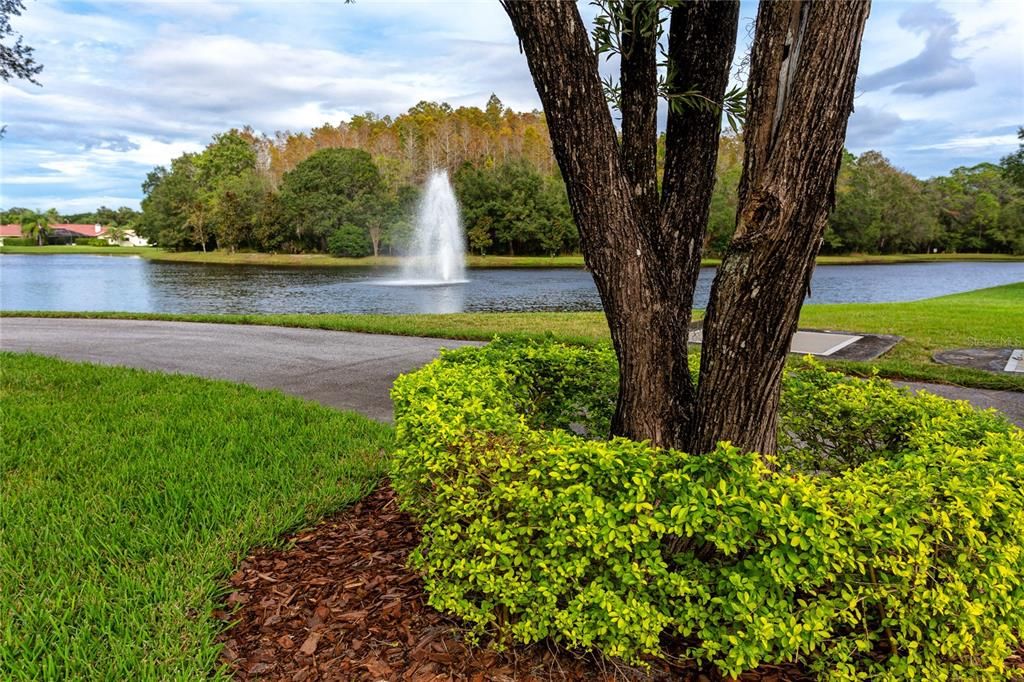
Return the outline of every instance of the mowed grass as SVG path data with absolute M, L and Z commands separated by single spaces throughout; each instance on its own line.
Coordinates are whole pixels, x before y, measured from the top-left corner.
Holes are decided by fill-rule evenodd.
M 45 255 L 60 254 L 141 256 L 155 261 L 226 265 L 252 265 L 282 267 L 335 267 L 390 268 L 400 266 L 402 258 L 393 256 L 354 258 L 335 257 L 328 254 L 277 254 L 253 252 L 203 251 L 172 251 L 157 247 L 101 247 L 53 245 L 47 246 L 0 246 L 0 254 Z M 820 265 L 896 264 L 905 263 L 955 261 L 1023 261 L 1024 256 L 1004 254 L 944 254 L 898 254 L 880 255 L 858 254 L 835 256 L 819 256 L 816 261 Z M 511 256 L 466 254 L 467 266 L 472 269 L 505 268 L 585 268 L 583 256 L 579 254 L 552 256 Z M 720 258 L 706 258 L 701 261 L 704 266 L 720 265 Z
M 356 415 L 343 413 L 279 394 L 219 381 L 73 363 L 36 356 L 1 353 L 2 505 L 0 509 L 0 680 L 152 680 L 206 678 L 217 667 L 215 637 L 221 624 L 210 615 L 223 595 L 224 580 L 252 547 L 273 544 L 283 533 L 310 523 L 362 497 L 379 480 L 391 441 L 391 428 Z
M 918 301 L 896 303 L 804 305 L 800 327 L 898 335 L 904 339 L 883 357 L 864 363 L 829 361 L 825 363 L 855 374 L 866 374 L 877 369 L 882 376 L 956 384 L 971 387 L 1024 391 L 1024 376 L 1007 375 L 934 363 L 931 356 L 938 350 L 966 347 L 1024 347 L 1024 282 Z M 603 313 L 467 313 L 436 315 L 311 314 L 253 315 L 31 312 L 2 312 L 6 315 L 123 319 L 143 319 L 266 325 L 488 341 L 496 335 L 538 337 L 550 334 L 563 341 L 582 344 L 607 343 L 610 337 Z
M 935 363 L 932 359 L 934 352 L 956 348 L 1024 348 L 1024 282 L 911 302 L 876 304 L 805 305 L 801 315 L 801 327 L 900 335 L 905 338 L 882 358 L 866 363 L 830 363 L 854 373 L 866 373 L 876 366 L 884 375 L 953 383 L 978 387 L 1024 391 L 1024 375 L 997 374 Z
M 150 247 L 136 247 L 128 246 L 108 247 L 61 245 L 35 246 L 0 246 L 0 254 L 47 255 L 56 255 L 75 254 L 79 255 L 152 256 L 164 251 L 161 249 Z
M 140 256 L 153 261 L 202 264 L 285 267 L 338 268 L 346 267 L 367 268 L 398 268 L 404 259 L 394 256 L 384 256 L 360 258 L 335 257 L 328 254 L 276 254 L 252 252 L 203 251 L 172 251 L 157 247 L 102 247 L 59 245 L 35 246 L 0 246 L 0 254 L 37 255 L 85 255 Z M 467 255 L 467 267 L 480 269 L 497 268 L 583 268 L 584 263 L 582 255 L 556 256 L 489 256 Z M 716 260 L 709 260 L 704 264 L 717 264 Z

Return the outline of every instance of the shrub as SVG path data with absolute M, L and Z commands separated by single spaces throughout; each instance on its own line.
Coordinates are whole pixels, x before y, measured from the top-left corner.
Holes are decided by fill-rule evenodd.
M 2 240 L 3 246 L 37 246 L 37 242 L 36 239 L 7 237 Z
M 357 258 L 366 257 L 372 253 L 372 244 L 367 232 L 363 229 L 353 225 L 344 225 L 331 234 L 328 240 L 328 251 L 335 256 Z
M 693 456 L 623 439 L 588 439 L 571 431 L 607 430 L 615 393 L 615 362 L 610 350 L 528 342 L 497 342 L 487 348 L 454 350 L 416 373 L 400 377 L 393 389 L 398 440 L 392 478 L 403 507 L 421 519 L 424 539 L 410 559 L 424 577 L 431 605 L 463 618 L 474 635 L 527 643 L 550 637 L 568 646 L 591 648 L 632 661 L 663 654 L 668 643 L 732 676 L 761 663 L 802 660 L 826 679 L 981 679 L 1007 676 L 1003 662 L 1019 641 L 1024 619 L 1024 434 L 997 415 L 929 396 L 914 396 L 883 381 L 847 379 L 810 362 L 786 374 L 777 469 L 725 442 L 706 456 Z
M 118 244 L 113 244 L 102 238 L 79 237 L 74 239 L 74 244 L 80 246 L 105 247 L 115 247 L 120 245 Z

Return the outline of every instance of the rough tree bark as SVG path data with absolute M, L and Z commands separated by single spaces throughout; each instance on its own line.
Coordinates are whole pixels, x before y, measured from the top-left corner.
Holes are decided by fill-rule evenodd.
M 861 38 L 868 11 L 867 2 L 765 2 L 759 8 L 749 81 L 749 108 L 744 137 L 745 147 L 736 232 L 713 284 L 704 329 L 694 451 L 708 451 L 720 440 L 730 440 L 754 451 L 775 452 L 778 402 L 784 364 L 832 207 L 848 118 L 852 109 Z
M 750 86 L 749 137 L 741 199 L 742 228 L 723 268 L 723 283 L 716 286 L 704 353 L 709 379 L 694 387 L 687 366 L 688 326 L 706 230 L 720 130 L 720 115 L 696 108 L 669 111 L 666 162 L 660 197 L 656 177 L 657 44 L 653 35 L 628 30 L 622 35 L 621 80 L 622 135 L 619 141 L 606 102 L 588 33 L 573 1 L 502 0 L 525 53 L 546 114 L 555 155 L 561 168 L 586 261 L 600 293 L 620 367 L 620 390 L 612 432 L 663 446 L 707 452 L 720 438 L 767 452 L 775 448 L 763 433 L 774 428 L 779 380 L 760 376 L 784 362 L 806 280 L 831 202 L 832 186 L 848 116 L 867 3 L 766 2 L 759 13 Z M 672 9 L 667 51 L 680 88 L 694 89 L 716 102 L 723 99 L 735 45 L 739 7 L 738 1 L 689 0 Z M 657 9 L 653 2 L 626 2 L 626 15 L 638 20 Z M 767 289 L 750 296 L 750 282 Z
M 658 98 L 654 38 L 641 36 L 623 41 L 622 78 L 622 140 L 620 145 L 607 105 L 588 34 L 574 2 L 509 2 L 503 3 L 521 41 L 544 106 L 555 154 L 563 174 L 585 257 L 600 294 L 620 366 L 620 393 L 612 428 L 616 434 L 665 446 L 676 445 L 690 432 L 695 391 L 687 365 L 688 326 L 711 193 L 720 127 L 717 117 L 689 111 L 670 115 L 669 134 L 676 145 L 689 145 L 684 155 L 670 153 L 659 202 L 656 172 L 656 111 Z M 685 2 L 672 13 L 670 42 L 678 49 L 685 44 L 689 51 L 679 57 L 688 83 L 713 97 L 721 97 L 726 87 L 738 22 L 738 2 Z

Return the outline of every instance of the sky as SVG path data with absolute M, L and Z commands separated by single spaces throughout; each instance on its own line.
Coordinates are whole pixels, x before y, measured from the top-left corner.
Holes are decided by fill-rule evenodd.
M 8 128 L 0 147 L 0 205 L 75 212 L 92 210 L 101 205 L 138 207 L 145 173 L 183 153 L 200 150 L 216 132 L 247 125 L 270 135 L 279 130 L 299 131 L 366 112 L 397 115 L 423 99 L 482 107 L 492 92 L 514 110 L 540 108 L 524 56 L 497 0 L 396 2 L 359 0 L 353 4 L 283 0 L 275 2 L 145 0 L 88 2 L 26 0 L 26 12 L 11 22 L 44 65 L 39 87 L 25 82 L 0 83 L 0 119 Z M 954 167 L 997 160 L 1017 147 L 1016 129 L 1024 123 L 1024 14 L 1018 3 L 989 0 L 950 2 L 903 2 L 876 0 L 865 32 L 854 114 L 849 123 L 847 146 L 855 153 L 879 149 L 897 166 L 923 178 L 944 174 Z M 739 49 L 748 48 L 756 4 L 743 2 Z M 589 18 L 595 9 L 583 1 L 580 11 Z

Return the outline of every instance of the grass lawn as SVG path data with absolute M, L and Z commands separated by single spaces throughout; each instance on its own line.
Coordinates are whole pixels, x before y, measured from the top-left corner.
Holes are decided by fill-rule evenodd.
M 905 338 L 885 356 L 869 363 L 830 363 L 853 372 L 869 372 L 872 366 L 877 367 L 883 375 L 952 383 L 970 386 L 1024 391 L 1024 375 L 1002 375 L 934 363 L 931 358 L 936 351 L 964 347 L 1001 347 L 1024 348 L 1024 282 L 905 303 L 808 305 L 804 307 L 801 316 L 801 327 L 820 328 L 901 335 Z
M 144 256 L 153 256 L 164 251 L 160 249 L 151 247 L 137 247 L 131 246 L 107 247 L 60 245 L 52 245 L 48 246 L 0 246 L 0 254 L 56 255 L 70 254 L 85 255 L 102 255 L 125 256 L 137 255 Z
M 154 247 L 24 246 L 0 246 L 0 254 L 33 254 L 38 255 L 59 254 L 136 255 L 156 261 L 236 265 L 257 265 L 283 267 L 397 267 L 401 261 L 399 257 L 387 256 L 360 258 L 343 258 L 322 254 L 287 254 L 211 252 L 192 251 L 176 252 Z M 865 255 L 856 254 L 841 256 L 820 256 L 816 261 L 820 265 L 865 264 L 884 264 L 947 261 L 1022 261 L 1024 257 L 1001 254 L 921 254 Z M 467 266 L 472 269 L 499 268 L 581 268 L 585 265 L 581 255 L 557 256 L 487 256 L 467 255 Z M 701 263 L 706 266 L 719 265 L 720 259 L 706 258 Z
M 901 335 L 905 339 L 883 357 L 867 363 L 833 361 L 826 363 L 852 373 L 864 374 L 876 367 L 883 376 L 958 384 L 973 387 L 1024 391 L 1024 376 L 999 375 L 979 370 L 937 364 L 930 359 L 934 351 L 960 347 L 1024 347 L 1024 283 L 1020 283 L 912 302 L 897 303 L 804 305 L 801 327 Z M 609 336 L 603 313 L 468 313 L 441 315 L 296 314 L 276 315 L 225 315 L 118 313 L 6 312 L 2 315 L 131 319 L 157 319 L 225 323 L 269 325 L 477 340 L 491 340 L 496 334 L 538 336 L 550 333 L 565 341 L 580 343 L 607 342 Z
M 225 382 L 68 362 L 37 356 L 1 353 L 0 415 L 3 443 L 0 465 L 3 503 L 0 507 L 0 678 L 34 680 L 139 680 L 207 678 L 216 665 L 218 623 L 209 614 L 222 597 L 223 581 L 251 547 L 272 544 L 284 532 L 306 525 L 364 495 L 379 480 L 392 436 L 391 427 L 279 394 Z

